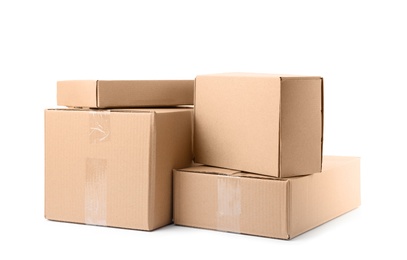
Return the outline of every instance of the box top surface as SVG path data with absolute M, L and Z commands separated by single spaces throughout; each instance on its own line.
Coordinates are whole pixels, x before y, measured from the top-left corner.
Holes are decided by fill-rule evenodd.
M 252 73 L 236 72 L 232 72 L 230 73 L 222 73 L 214 74 L 198 75 L 196 78 L 198 79 L 202 77 L 241 77 L 262 78 L 268 78 L 293 79 L 321 79 L 321 77 L 319 76 L 305 76 L 301 75 L 285 74 L 277 74 L 257 73 Z
M 101 112 L 124 113 L 156 113 L 160 114 L 165 113 L 172 113 L 176 112 L 189 111 L 193 109 L 192 107 L 182 107 L 178 108 L 134 108 L 122 109 L 118 108 L 114 109 L 91 109 L 69 108 L 50 108 L 45 110 L 50 111 L 65 111 L 70 112 L 68 111 L 75 112 L 92 112 L 96 113 Z
M 330 170 L 336 168 L 340 165 L 347 164 L 345 163 L 353 162 L 357 160 L 359 161 L 360 159 L 360 157 L 352 156 L 336 156 L 324 155 L 323 158 L 322 171 L 325 171 Z
M 131 84 L 135 85 L 144 84 L 169 83 L 190 83 L 194 81 L 192 80 L 163 80 L 165 79 L 157 80 L 143 80 L 139 79 L 141 80 L 63 80 L 57 81 L 57 85 L 68 86 L 75 86 L 90 87 L 96 89 L 97 92 L 101 89 L 99 88 L 112 87 L 119 87 L 125 85 Z

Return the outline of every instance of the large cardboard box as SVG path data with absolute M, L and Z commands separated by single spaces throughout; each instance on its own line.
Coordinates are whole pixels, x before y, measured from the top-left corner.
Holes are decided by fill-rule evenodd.
M 183 105 L 193 105 L 194 80 L 69 80 L 67 81 L 57 81 L 57 104 L 61 106 L 74 107 L 99 108 L 136 107 L 159 107 Z
M 195 132 L 194 145 L 195 161 L 207 165 L 233 169 L 278 177 L 286 177 L 310 174 L 321 170 L 323 135 L 323 79 L 318 77 L 284 76 L 279 75 L 234 73 L 197 76 L 195 80 Z
M 182 167 L 190 167 L 192 159 L 192 109 L 139 109 L 87 110 L 65 109 L 50 109 L 45 111 L 45 218 L 52 220 L 143 230 L 151 230 L 172 223 L 172 169 Z
M 219 168 L 200 166 L 179 170 L 174 170 L 174 223 L 180 225 L 268 237 L 284 239 L 290 239 L 353 209 L 357 208 L 360 204 L 360 159 L 355 157 L 324 157 L 323 168 L 322 172 L 309 175 L 281 179 Z

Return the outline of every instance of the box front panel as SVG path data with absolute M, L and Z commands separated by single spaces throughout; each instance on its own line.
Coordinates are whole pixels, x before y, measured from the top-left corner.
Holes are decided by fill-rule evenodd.
M 151 113 L 134 114 L 130 113 L 116 113 L 108 111 L 86 111 L 48 110 L 46 114 L 45 141 L 45 214 L 48 219 L 72 222 L 140 229 L 148 229 L 148 201 L 149 167 L 151 124 Z
M 268 77 L 215 75 L 213 76 L 200 76 L 196 77 L 195 118 L 195 135 L 194 149 L 196 162 L 214 166 L 223 167 L 274 176 L 278 176 L 279 124 L 280 93 L 279 78 Z

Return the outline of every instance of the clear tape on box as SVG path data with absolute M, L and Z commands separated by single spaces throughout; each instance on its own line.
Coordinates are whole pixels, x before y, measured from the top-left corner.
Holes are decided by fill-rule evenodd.
M 106 172 L 107 164 L 107 160 L 103 158 L 86 158 L 85 203 L 85 224 L 106 226 L 107 212 L 107 177 Z M 89 140 L 92 145 L 96 145 L 110 140 L 110 110 L 97 110 L 89 112 Z
M 106 226 L 107 204 L 107 179 L 106 172 L 107 160 L 98 158 L 87 158 L 86 163 L 86 171 L 85 194 L 85 224 Z
M 110 111 L 108 110 L 91 110 L 89 113 L 89 139 L 91 144 L 95 144 L 107 141 L 109 141 L 110 137 Z
M 219 176 L 217 184 L 218 195 L 217 206 L 217 229 L 219 230 L 240 233 L 240 227 L 241 205 L 241 195 L 240 178 L 238 177 Z

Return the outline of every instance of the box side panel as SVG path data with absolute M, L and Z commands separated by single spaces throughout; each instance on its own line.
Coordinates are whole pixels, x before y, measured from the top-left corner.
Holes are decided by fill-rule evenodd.
M 264 180 L 251 178 L 242 178 L 219 175 L 201 173 L 180 171 L 174 171 L 174 220 L 175 224 L 216 230 L 284 239 L 288 238 L 287 215 L 287 183 L 283 181 Z
M 111 139 L 110 144 L 103 147 L 94 147 L 94 149 L 104 149 L 106 155 L 108 166 L 108 212 L 107 225 L 114 226 L 137 229 L 149 230 L 149 197 L 151 164 L 151 160 L 152 118 L 151 113 L 111 113 Z
M 194 97 L 194 80 L 141 80 L 127 81 L 123 81 L 99 81 L 99 107 L 157 107 L 183 105 L 192 105 Z
M 322 173 L 318 173 L 293 179 L 290 180 L 291 188 L 291 207 L 290 236 L 294 237 L 306 231 L 324 223 L 338 216 L 358 207 L 360 204 L 360 159 L 355 157 L 329 157 L 325 156 Z
M 77 111 L 55 110 L 46 112 L 45 198 L 46 210 L 46 217 L 53 220 L 138 229 L 148 229 L 148 192 L 151 118 L 149 113 L 111 113 L 107 111 Z
M 279 119 L 280 83 L 279 78 L 268 77 L 222 76 L 198 76 L 196 80 L 194 138 L 194 149 L 196 162 L 208 165 L 229 168 L 274 176 L 278 176 L 278 169 L 279 129 L 278 125 Z
M 323 121 L 322 116 L 322 80 L 314 78 L 307 79 L 305 78 L 299 79 L 293 78 L 287 79 L 283 78 L 281 90 L 281 151 L 280 156 L 281 168 L 280 177 L 286 177 L 310 174 L 321 171 L 322 151 L 322 127 Z
M 72 222 L 83 223 L 85 219 L 84 193 L 85 187 L 85 177 L 86 161 L 88 149 L 89 137 L 88 117 L 84 114 L 74 112 L 70 113 L 56 110 L 47 110 L 45 113 L 45 218 L 52 220 L 67 221 Z
M 61 106 L 74 107 L 97 107 L 97 81 L 91 80 L 73 80 L 69 81 L 57 81 L 57 105 Z
M 155 173 L 150 184 L 152 187 L 151 191 L 155 194 L 150 198 L 154 200 L 150 202 L 152 206 L 150 227 L 154 229 L 172 222 L 172 170 L 191 166 L 192 162 L 192 109 L 187 110 L 181 110 L 177 112 L 165 113 L 159 113 L 155 114 L 155 129 L 156 133 L 155 152 Z

